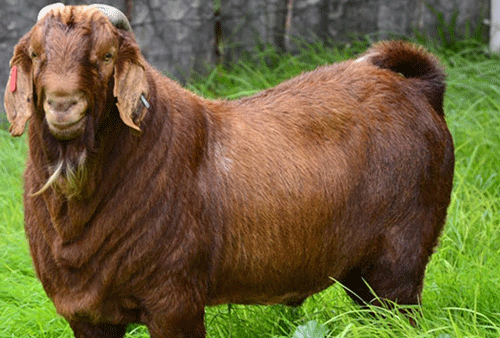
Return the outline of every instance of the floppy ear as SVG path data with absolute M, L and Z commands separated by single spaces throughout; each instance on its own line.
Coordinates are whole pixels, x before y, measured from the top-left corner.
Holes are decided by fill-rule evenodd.
M 30 67 L 25 67 L 11 62 L 11 73 L 5 90 L 4 101 L 4 105 L 8 120 L 11 124 L 10 129 L 9 130 L 12 136 L 19 136 L 23 134 L 25 127 L 25 125 L 32 115 L 34 111 L 33 92 L 33 86 L 32 73 Z
M 117 105 L 121 119 L 128 126 L 140 132 L 139 126 L 144 117 L 149 105 L 146 99 L 149 93 L 145 70 L 142 65 L 128 61 L 121 64 L 119 68 L 115 66 L 114 81 L 114 95 L 117 99 Z

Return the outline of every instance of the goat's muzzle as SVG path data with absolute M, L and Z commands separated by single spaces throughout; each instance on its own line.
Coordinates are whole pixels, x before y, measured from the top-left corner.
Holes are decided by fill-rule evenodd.
M 73 139 L 81 135 L 85 129 L 86 114 L 88 107 L 88 102 L 83 92 L 77 91 L 78 92 L 68 93 L 46 92 L 44 97 L 43 106 L 45 113 L 45 117 L 51 134 L 58 139 L 63 140 L 68 140 Z

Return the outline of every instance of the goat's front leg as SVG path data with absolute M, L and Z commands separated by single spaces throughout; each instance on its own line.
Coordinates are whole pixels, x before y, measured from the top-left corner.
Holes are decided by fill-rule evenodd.
M 94 324 L 82 322 L 70 321 L 69 323 L 74 333 L 75 338 L 124 338 L 126 331 L 126 325 L 99 324 Z

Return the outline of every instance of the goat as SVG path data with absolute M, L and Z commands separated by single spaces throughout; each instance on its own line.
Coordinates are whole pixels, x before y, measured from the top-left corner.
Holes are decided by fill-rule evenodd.
M 164 77 L 144 60 L 125 16 L 117 10 L 103 5 L 79 6 L 58 5 L 42 10 L 38 23 L 16 44 L 4 101 L 13 137 L 23 134 L 27 120 L 29 150 L 25 172 L 25 228 L 36 273 L 60 315 L 67 319 L 76 337 L 123 337 L 127 323 L 145 323 L 152 337 L 205 337 L 204 307 L 223 303 L 296 305 L 339 280 L 355 302 L 362 304 L 419 304 L 426 267 L 444 225 L 452 187 L 454 163 L 453 142 L 444 119 L 443 103 L 445 74 L 437 58 L 419 46 L 407 42 L 389 41 L 377 43 L 359 58 L 321 67 L 249 97 L 236 100 L 206 100 Z

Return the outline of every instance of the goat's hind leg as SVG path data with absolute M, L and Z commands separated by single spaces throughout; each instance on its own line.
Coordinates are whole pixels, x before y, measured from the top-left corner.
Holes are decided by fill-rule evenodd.
M 124 338 L 126 331 L 126 325 L 99 324 L 93 324 L 84 322 L 80 322 L 70 321 L 69 323 L 74 333 L 75 338 Z
M 345 287 L 348 294 L 355 302 L 362 306 L 369 304 L 391 308 L 393 303 L 400 305 L 419 305 L 425 271 L 425 267 L 428 259 L 428 255 L 418 254 L 420 250 L 413 251 L 414 254 L 407 255 L 403 254 L 397 255 L 394 261 L 394 252 L 391 247 L 390 254 L 380 256 L 374 261 L 362 267 L 355 268 L 339 281 Z M 412 315 L 419 311 L 407 307 L 400 310 L 409 316 L 409 320 L 412 325 L 416 325 Z
M 412 280 L 404 281 L 405 278 L 400 278 L 382 273 L 382 271 L 377 272 L 371 271 L 366 276 L 357 268 L 339 282 L 346 288 L 347 294 L 359 305 L 365 309 L 369 305 L 379 306 L 390 309 L 394 307 L 394 303 L 398 305 L 419 305 L 420 301 L 421 287 L 422 283 L 417 280 Z M 411 325 L 416 326 L 416 319 L 420 310 L 417 308 L 403 307 L 398 309 L 402 314 L 406 315 Z M 387 280 L 383 281 L 384 277 Z
M 419 304 L 424 275 L 423 268 L 416 271 L 409 270 L 405 267 L 395 268 L 384 264 L 376 265 L 371 265 L 362 269 L 354 269 L 345 277 L 340 282 L 345 287 L 348 294 L 354 301 L 360 305 L 370 304 L 380 306 L 384 304 L 384 300 L 402 305 L 415 305 Z
M 392 227 L 380 241 L 374 256 L 367 256 L 365 261 L 339 281 L 349 290 L 348 295 L 360 304 L 369 304 L 386 306 L 395 303 L 399 305 L 419 305 L 426 266 L 437 242 L 438 235 L 445 217 L 434 217 L 435 212 L 431 209 L 412 213 L 408 213 L 411 217 L 405 219 Z

